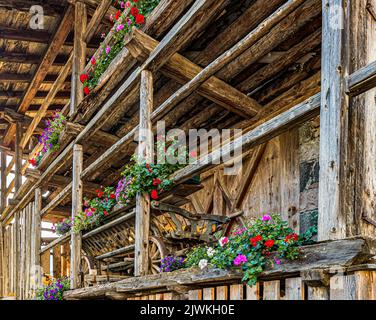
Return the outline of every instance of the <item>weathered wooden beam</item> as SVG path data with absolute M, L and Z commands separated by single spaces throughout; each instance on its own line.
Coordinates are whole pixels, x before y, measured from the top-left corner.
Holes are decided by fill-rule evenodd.
M 0 3 L 0 8 L 2 8 L 10 11 L 15 10 L 21 12 L 30 12 L 30 8 L 34 5 L 38 5 L 43 7 L 43 14 L 50 16 L 60 16 L 62 12 L 63 12 L 67 2 L 59 0 L 30 0 L 32 1 L 26 0 L 7 0 Z
M 1 184 L 1 196 L 0 201 L 1 209 L 1 213 L 3 213 L 3 211 L 7 205 L 6 200 L 6 188 L 7 190 L 6 181 L 6 167 L 7 169 L 6 160 L 6 154 L 2 149 L 1 154 L 1 170 L 0 174 Z
M 83 85 L 80 80 L 80 76 L 83 71 L 85 67 L 86 59 L 86 50 L 85 35 L 87 27 L 87 16 L 86 5 L 80 1 L 75 4 L 74 37 L 74 46 L 73 50 L 71 88 L 70 115 L 75 113 L 78 106 L 83 99 L 84 98 Z
M 83 161 L 83 149 L 81 145 L 75 144 L 73 147 L 73 167 L 72 194 L 72 211 L 71 216 L 73 220 L 75 216 L 82 208 L 82 193 L 83 191 L 81 178 L 80 176 L 82 171 Z M 77 234 L 72 229 L 71 234 L 71 262 L 70 281 L 71 289 L 77 288 L 79 284 L 79 273 L 81 254 L 81 234 Z
M 70 192 L 72 192 L 72 183 L 69 183 L 52 201 L 48 203 L 48 205 L 43 208 L 40 212 L 40 214 L 42 218 L 50 212 L 54 210 L 58 205 L 68 197 Z
M 40 250 L 40 255 L 41 255 L 46 252 L 50 250 L 54 247 L 58 245 L 60 245 L 70 240 L 71 239 L 71 235 L 72 234 L 68 233 L 56 239 L 50 243 L 46 246 L 41 249 Z
M 41 273 L 38 267 L 41 265 L 40 253 L 41 245 L 41 214 L 40 214 L 42 207 L 42 192 L 41 188 L 35 189 L 34 210 L 33 215 L 34 223 L 34 227 L 33 234 L 34 240 L 33 244 L 34 244 L 33 252 L 34 258 L 33 256 L 35 267 L 34 265 L 35 272 L 34 270 L 35 282 L 35 288 L 40 288 L 41 284 Z
M 198 88 L 198 93 L 231 111 L 243 116 L 252 116 L 262 109 L 261 107 L 257 102 L 221 80 L 215 77 L 211 77 Z M 164 65 L 161 70 L 165 75 L 183 84 L 195 77 L 203 69 L 182 56 L 182 55 L 175 53 Z M 138 29 L 134 28 L 130 40 L 126 45 L 131 54 L 137 59 L 144 62 L 150 54 L 155 50 L 159 43 L 158 41 L 152 38 Z
M 144 70 L 141 74 L 140 97 L 140 105 L 139 128 L 140 126 L 139 138 L 138 155 L 139 159 L 143 159 L 150 164 L 154 161 L 153 149 L 154 141 L 152 131 L 152 126 L 150 117 L 153 107 L 153 76 L 151 72 Z M 149 268 L 149 257 L 148 253 L 149 243 L 150 221 L 150 195 L 139 192 L 136 197 L 136 211 L 135 234 L 135 259 L 134 264 L 135 272 L 135 276 L 140 276 L 148 274 Z
M 159 107 L 156 111 L 161 110 L 170 110 L 177 104 L 187 97 L 203 83 L 220 70 L 227 64 L 236 58 L 269 32 L 270 30 L 284 18 L 301 4 L 305 1 L 303 0 L 291 0 L 282 6 L 255 29 L 233 47 L 225 52 L 200 72 L 190 81 L 178 90 Z
M 47 73 L 52 64 L 59 52 L 68 34 L 71 29 L 71 21 L 73 12 L 73 8 L 69 7 L 66 12 L 59 27 L 56 32 L 54 37 L 51 42 L 43 59 L 35 73 L 34 77 L 28 88 L 20 105 L 18 109 L 19 112 L 24 113 L 28 109 L 31 102 L 37 92 Z M 3 142 L 4 145 L 9 145 L 13 138 L 15 131 L 15 126 L 11 125 L 8 130 L 4 137 Z
M 105 297 L 106 293 L 114 291 L 124 293 L 166 292 L 171 290 L 169 288 L 177 286 L 187 286 L 187 290 L 195 289 L 223 284 L 237 283 L 242 277 L 242 273 L 217 269 L 202 270 L 196 269 L 191 270 L 181 270 L 170 273 L 163 273 L 141 277 L 136 277 L 125 279 L 115 283 L 85 288 L 64 292 L 64 299 L 68 300 L 75 299 L 92 299 Z M 324 270 L 339 266 L 345 269 L 360 261 L 367 261 L 373 253 L 368 245 L 366 240 L 359 238 L 355 238 L 321 243 L 313 245 L 302 247 L 301 255 L 300 259 L 284 263 L 283 266 L 277 266 L 267 267 L 265 271 L 260 275 L 260 280 L 266 280 L 270 278 L 285 277 L 289 276 L 313 269 L 319 269 Z
M 39 55 L 35 55 L 27 53 L 17 52 L 12 52 L 14 51 L 9 52 L 1 51 L 0 49 L 0 61 L 2 62 L 13 63 L 26 64 L 30 64 L 34 65 L 39 64 L 43 57 Z M 66 61 L 67 61 L 68 57 L 60 54 L 55 59 L 53 63 L 53 66 L 61 66 L 65 65 Z
M 340 0 L 326 0 L 322 2 L 323 25 L 322 68 L 320 126 L 320 174 L 319 197 L 318 238 L 320 241 L 331 239 L 338 239 L 346 237 L 346 223 L 344 207 L 345 201 L 344 184 L 347 178 L 344 173 L 344 168 L 346 165 L 345 155 L 348 142 L 347 130 L 348 122 L 348 115 L 347 110 L 349 101 L 345 93 L 345 76 L 348 72 L 348 58 L 345 47 L 346 45 L 345 29 L 339 26 L 333 25 L 333 14 L 342 15 L 344 1 Z
M 122 216 L 121 217 L 111 221 L 95 229 L 84 234 L 83 233 L 82 239 L 87 239 L 106 230 L 108 230 L 112 228 L 117 225 L 134 218 L 135 216 L 135 211 L 132 211 Z
M 347 87 L 346 92 L 351 96 L 355 96 L 365 92 L 375 87 L 376 87 L 376 61 L 375 61 L 359 69 L 352 74 L 347 77 L 346 81 Z
M 201 173 L 211 167 L 216 165 L 212 163 L 220 163 L 220 159 L 225 157 L 235 150 L 240 150 L 245 151 L 263 143 L 297 125 L 319 114 L 320 100 L 320 94 L 318 94 L 313 97 L 283 113 L 261 124 L 257 127 L 231 142 L 226 144 L 203 157 L 198 159 L 195 163 L 189 165 L 173 174 L 171 177 L 175 183 L 181 183 L 196 175 Z
M 52 103 L 57 93 L 61 88 L 70 72 L 71 68 L 72 61 L 72 57 L 69 57 L 67 64 L 63 68 L 48 94 L 31 123 L 22 137 L 21 144 L 22 148 L 25 148 L 29 141 L 34 131 L 37 127 L 42 119 L 45 115 L 48 109 Z
M 114 104 L 118 103 L 126 97 L 130 93 L 137 95 L 140 77 L 143 70 L 147 70 L 149 65 L 153 65 L 153 71 L 162 66 L 173 54 L 177 52 L 184 43 L 191 38 L 195 31 L 204 26 L 221 10 L 226 2 L 226 0 L 215 1 L 211 0 L 198 0 L 170 31 L 163 39 L 153 53 L 143 65 L 135 70 L 128 78 L 108 100 L 97 114 L 93 118 L 77 138 L 75 142 L 79 143 L 94 133 L 101 128 L 100 124 L 102 120 L 114 112 Z
M 17 192 L 20 188 L 22 184 L 22 173 L 21 173 L 23 148 L 22 143 L 22 136 L 23 132 L 22 127 L 22 123 L 18 122 L 16 124 L 16 129 L 15 150 L 15 192 Z
M 112 2 L 112 0 L 104 0 L 100 1 L 98 6 L 95 11 L 87 27 L 87 29 L 85 35 L 82 39 L 88 44 L 93 37 L 99 24 L 105 16 L 107 12 L 111 6 Z

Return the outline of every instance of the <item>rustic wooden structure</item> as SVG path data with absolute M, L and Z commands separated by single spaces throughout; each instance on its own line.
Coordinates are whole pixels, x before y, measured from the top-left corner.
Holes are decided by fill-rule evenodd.
M 42 282 L 42 276 L 53 270 L 53 277 L 70 276 L 72 290 L 64 294 L 67 299 L 195 299 L 201 300 L 318 299 L 376 299 L 376 274 L 374 261 L 376 232 L 375 196 L 376 192 L 375 150 L 376 37 L 375 0 L 269 0 L 267 7 L 264 0 L 161 0 L 142 27 L 134 30 L 126 37 L 124 47 L 101 77 L 97 86 L 87 97 L 83 96 L 79 75 L 91 67 L 86 58 L 99 55 L 98 38 L 101 33 L 110 29 L 106 16 L 112 12 L 111 0 L 50 1 L 44 6 L 46 30 L 28 30 L 28 1 L 11 1 L 1 6 L 0 55 L 1 178 L 0 273 L 0 296 L 14 296 L 18 299 L 30 299 Z M 173 174 L 174 188 L 161 196 L 161 209 L 176 227 L 169 236 L 177 238 L 183 220 L 194 231 L 196 221 L 213 221 L 224 223 L 241 211 L 244 218 L 257 217 L 266 212 L 279 212 L 298 233 L 313 223 L 318 225 L 318 244 L 304 248 L 302 260 L 266 271 L 255 288 L 241 284 L 239 274 L 216 270 L 207 271 L 187 270 L 171 274 L 153 274 L 153 257 L 162 257 L 165 252 L 165 243 L 155 231 L 155 210 L 148 196 L 139 194 L 135 203 L 118 209 L 104 225 L 83 234 L 69 234 L 53 240 L 41 238 L 41 221 L 55 222 L 62 217 L 74 216 L 82 207 L 83 195 L 92 195 L 99 186 L 113 185 L 138 145 L 138 154 L 152 161 L 151 151 L 142 147 L 147 139 L 142 129 L 154 129 L 159 120 L 165 120 L 166 129 L 241 129 L 244 135 L 222 140 L 194 163 Z M 33 138 L 42 128 L 41 120 L 59 107 L 69 120 L 60 138 L 60 149 L 43 157 L 37 169 L 30 169 L 27 160 L 42 148 Z M 232 163 L 221 164 L 237 147 L 242 149 L 243 172 L 229 177 L 222 171 Z M 199 174 L 201 185 L 190 184 L 189 179 Z M 173 246 L 169 249 L 178 252 L 185 247 Z M 103 41 L 109 45 L 112 38 L 108 35 Z M 14 180 L 8 183 L 7 177 L 14 173 Z

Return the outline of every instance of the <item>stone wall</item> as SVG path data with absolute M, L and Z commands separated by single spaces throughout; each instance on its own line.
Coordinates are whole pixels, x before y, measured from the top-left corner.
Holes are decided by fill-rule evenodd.
M 299 128 L 299 148 L 300 170 L 300 206 L 299 210 L 300 214 L 300 233 L 304 232 L 309 228 L 317 224 L 318 212 L 318 198 L 319 176 L 319 150 L 320 118 L 318 117 L 306 123 Z

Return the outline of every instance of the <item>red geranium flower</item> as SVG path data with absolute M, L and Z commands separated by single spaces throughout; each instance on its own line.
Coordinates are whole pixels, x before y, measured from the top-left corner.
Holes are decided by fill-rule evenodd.
M 96 64 L 96 59 L 93 57 L 91 60 L 91 64 L 94 65 Z
M 157 185 L 161 184 L 161 180 L 157 178 L 154 178 L 153 181 L 153 185 L 155 186 L 159 186 Z
M 104 212 L 105 217 L 108 213 L 105 209 Z
M 36 166 L 36 161 L 33 157 L 32 159 L 29 159 L 29 162 L 32 166 Z
M 151 198 L 154 200 L 157 200 L 159 198 L 157 190 L 152 190 L 151 194 Z
M 118 20 L 121 14 L 121 12 L 119 9 L 116 13 L 115 18 L 115 20 Z
M 273 247 L 274 243 L 274 240 L 268 240 L 265 242 L 265 246 L 269 248 Z
M 101 191 L 97 193 L 98 198 L 102 198 L 103 194 L 103 192 Z
M 86 74 L 82 74 L 81 73 L 80 78 L 81 83 L 83 83 L 89 79 L 88 75 Z
M 263 240 L 262 236 L 260 235 L 258 235 L 250 239 L 250 241 L 253 247 L 256 247 L 258 243 L 259 242 Z
M 85 95 L 89 95 L 90 93 L 90 89 L 86 86 L 85 85 L 84 90 Z
M 138 15 L 139 11 L 136 7 L 132 7 L 130 13 L 131 11 L 131 15 L 133 15 L 135 17 Z
M 113 199 L 115 199 L 115 194 L 110 194 L 110 198 Z
M 296 241 L 298 240 L 298 235 L 294 233 L 292 233 L 286 236 L 284 241 L 287 243 L 288 242 L 291 240 Z
M 135 20 L 137 24 L 143 24 L 145 22 L 145 18 L 144 15 L 140 14 L 137 15 Z

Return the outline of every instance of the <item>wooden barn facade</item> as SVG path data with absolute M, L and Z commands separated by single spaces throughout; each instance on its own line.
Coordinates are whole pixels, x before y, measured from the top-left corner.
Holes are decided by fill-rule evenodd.
M 0 298 L 33 299 L 46 278 L 71 277 L 71 290 L 64 292 L 64 299 L 167 300 L 361 300 L 376 299 L 376 88 L 376 0 L 268 0 L 209 0 L 161 0 L 139 28 L 135 28 L 124 38 L 124 46 L 101 75 L 94 89 L 85 96 L 80 76 L 92 67 L 91 59 L 99 56 L 106 46 L 111 46 L 113 25 L 109 18 L 117 13 L 112 0 L 0 0 L 0 123 L 1 147 L 0 278 Z M 177 244 L 158 228 L 158 216 L 169 211 L 175 227 L 182 227 L 174 214 L 184 217 L 191 226 L 210 221 L 229 224 L 268 213 L 279 213 L 298 235 L 317 225 L 315 243 L 301 248 L 301 258 L 264 271 L 254 287 L 242 283 L 240 272 L 215 269 L 190 269 L 167 273 L 156 272 L 162 257 L 185 249 L 185 239 Z M 224 139 L 196 161 L 172 174 L 173 188 L 161 194 L 156 207 L 148 195 L 139 193 L 135 200 L 125 205 L 118 205 L 100 226 L 81 233 L 70 232 L 57 238 L 49 236 L 45 225 L 76 215 L 83 207 L 84 198 L 95 195 L 101 187 L 116 185 L 123 169 L 145 137 L 136 134 L 143 129 L 155 130 L 158 121 L 164 121 L 167 130 L 177 128 L 187 133 L 190 129 L 242 129 L 242 136 Z M 43 149 L 37 137 L 44 129 L 44 120 L 60 109 L 67 120 L 59 139 L 59 148 L 44 154 L 35 169 L 28 162 Z M 231 154 L 233 148 L 242 148 L 242 170 L 235 175 L 225 175 L 224 168 L 230 165 L 217 160 Z M 43 7 L 43 29 L 30 27 L 37 12 Z M 153 154 L 138 148 L 147 161 L 153 161 Z M 199 176 L 200 183 L 190 180 Z

